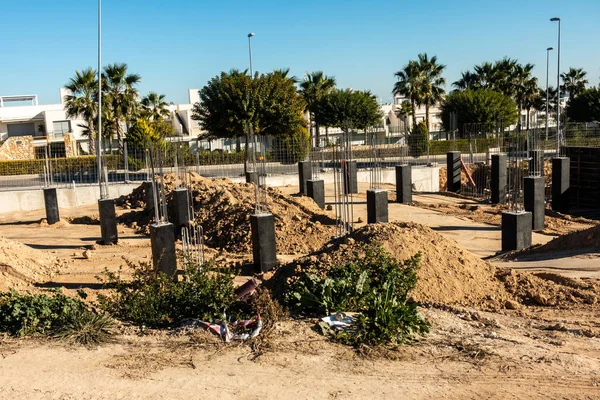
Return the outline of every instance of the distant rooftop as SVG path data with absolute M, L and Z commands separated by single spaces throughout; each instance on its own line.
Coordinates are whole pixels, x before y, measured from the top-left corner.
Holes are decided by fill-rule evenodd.
M 33 106 L 34 105 L 38 105 L 38 99 L 37 95 L 17 95 L 13 96 L 0 96 L 0 107 L 4 107 L 4 103 L 7 102 L 16 102 L 31 101 Z

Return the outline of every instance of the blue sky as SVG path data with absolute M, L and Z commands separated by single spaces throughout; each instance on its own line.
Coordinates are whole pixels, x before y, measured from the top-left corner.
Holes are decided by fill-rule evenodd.
M 384 102 L 391 102 L 391 89 L 395 81 L 393 74 L 421 51 L 435 56 L 447 66 L 444 74 L 449 84 L 459 78 L 461 72 L 483 61 L 492 61 L 508 56 L 536 64 L 535 74 L 545 83 L 546 48 L 557 44 L 557 24 L 549 22 L 550 16 L 562 17 L 561 70 L 567 70 L 569 66 L 584 67 L 591 84 L 598 84 L 600 73 L 600 0 L 545 1 L 531 0 L 478 1 L 454 0 L 409 1 L 326 0 L 284 1 L 211 1 L 103 0 L 103 62 L 127 62 L 131 71 L 141 74 L 140 93 L 145 94 L 151 90 L 166 94 L 168 100 L 177 103 L 187 102 L 187 88 L 201 88 L 211 78 L 223 70 L 248 68 L 247 32 L 256 32 L 252 42 L 254 70 L 262 72 L 289 67 L 294 75 L 301 77 L 305 72 L 319 70 L 336 77 L 339 86 L 370 90 Z M 59 102 L 59 90 L 77 70 L 97 65 L 97 4 L 95 0 L 22 1 L 8 0 L 1 6 L 2 30 L 0 37 L 0 95 L 38 94 L 42 104 Z M 556 85 L 556 51 L 551 54 L 550 83 Z

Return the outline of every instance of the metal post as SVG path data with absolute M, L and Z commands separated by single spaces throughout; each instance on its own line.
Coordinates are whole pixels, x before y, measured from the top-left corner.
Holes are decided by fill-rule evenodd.
M 102 93 L 101 70 L 101 63 L 102 65 L 101 56 L 101 0 L 98 0 L 98 92 L 98 133 L 97 131 L 98 139 L 98 148 L 97 152 L 98 164 L 98 179 L 100 194 L 100 199 L 104 198 L 103 194 L 101 177 L 102 171 L 102 163 L 101 159 L 102 149 Z
M 560 157 L 560 147 L 562 138 L 560 132 L 560 28 L 561 20 L 558 16 L 550 19 L 550 21 L 554 22 L 558 22 L 558 46 L 557 50 L 558 54 L 557 63 L 557 110 L 556 114 L 557 118 L 556 117 L 557 123 L 557 157 Z
M 252 37 L 256 34 L 252 33 L 250 33 L 246 36 L 248 36 L 249 56 L 250 74 L 252 78 L 253 76 L 252 57 L 251 44 L 251 37 Z
M 548 81 L 549 77 L 549 51 L 553 50 L 553 48 L 548 46 L 547 51 L 547 63 L 546 84 L 546 120 L 545 127 L 546 137 L 546 141 L 548 141 L 549 134 L 548 133 L 548 127 L 549 105 L 549 85 Z

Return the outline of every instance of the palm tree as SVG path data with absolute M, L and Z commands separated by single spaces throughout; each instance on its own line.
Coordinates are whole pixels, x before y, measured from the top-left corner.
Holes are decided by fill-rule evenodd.
M 493 64 L 489 62 L 485 62 L 481 64 L 474 67 L 474 74 L 476 77 L 477 87 L 491 89 L 493 85 L 495 72 L 495 68 Z
M 300 84 L 300 93 L 306 103 L 306 108 L 311 115 L 310 120 L 314 121 L 315 131 L 314 137 L 316 145 L 320 147 L 320 143 L 319 122 L 321 119 L 318 114 L 319 104 L 326 94 L 330 92 L 336 85 L 335 77 L 328 77 L 321 71 L 317 71 L 310 73 L 306 73 L 303 80 Z
M 453 83 L 452 85 L 459 90 L 473 89 L 480 85 L 479 76 L 475 73 L 470 71 L 461 72 L 461 78 Z
M 408 64 L 404 66 L 402 70 L 398 71 L 394 74 L 398 81 L 394 84 L 393 93 L 395 95 L 400 95 L 409 99 L 411 107 L 412 121 L 412 125 L 416 124 L 416 108 L 419 97 L 419 86 L 420 72 L 418 63 L 411 59 Z
M 168 104 L 165 100 L 166 96 L 163 94 L 160 95 L 155 92 L 149 92 L 148 96 L 143 97 L 141 101 L 141 105 L 143 110 L 148 116 L 149 119 L 155 121 L 168 118 L 170 116 L 170 112 L 167 108 Z
M 583 91 L 588 83 L 588 79 L 584 79 L 588 73 L 581 68 L 576 68 L 570 67 L 568 72 L 560 74 L 563 83 L 560 88 L 562 93 L 569 93 L 569 99 L 574 98 Z
M 430 129 L 430 124 L 429 111 L 430 107 L 441 101 L 445 93 L 443 87 L 446 83 L 445 78 L 442 77 L 442 73 L 445 67 L 445 65 L 437 63 L 437 55 L 429 58 L 427 54 L 428 53 L 418 54 L 417 62 L 419 71 L 418 90 L 419 94 L 417 98 L 417 104 L 425 106 L 427 128 Z
M 407 117 L 413 113 L 413 109 L 411 105 L 410 101 L 406 100 L 401 103 L 401 105 L 399 109 L 398 107 L 395 111 L 396 116 L 402 120 L 404 124 L 404 129 L 406 129 L 406 121 Z
M 114 63 L 106 66 L 102 77 L 103 81 L 103 97 L 107 106 L 111 108 L 114 119 L 114 131 L 119 142 L 119 148 L 122 149 L 122 134 L 120 124 L 123 121 L 130 121 L 134 119 L 133 111 L 139 95 L 137 89 L 133 87 L 140 82 L 141 78 L 139 74 L 128 74 L 127 69 L 127 64 L 123 63 Z
M 96 71 L 90 68 L 84 70 L 75 72 L 75 77 L 71 78 L 65 87 L 70 90 L 71 94 L 65 96 L 65 109 L 67 118 L 82 118 L 86 123 L 78 125 L 84 130 L 83 134 L 89 136 L 89 142 L 90 154 L 95 154 L 95 141 L 96 131 L 94 122 L 97 114 L 98 83 L 96 77 Z
M 538 79 L 532 76 L 532 72 L 534 65 L 530 63 L 524 65 L 516 63 L 512 67 L 512 71 L 506 71 L 509 74 L 507 82 L 512 88 L 512 91 L 519 110 L 519 126 L 521 125 L 520 120 L 521 113 L 524 108 L 527 109 L 527 130 L 529 127 L 529 114 L 538 93 Z

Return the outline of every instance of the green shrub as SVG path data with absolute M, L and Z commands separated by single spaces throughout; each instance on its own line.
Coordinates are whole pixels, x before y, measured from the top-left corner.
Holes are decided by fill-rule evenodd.
M 408 136 L 407 140 L 411 156 L 418 157 L 427 154 L 428 150 L 429 136 L 427 125 L 424 121 L 420 121 L 412 130 Z
M 107 279 L 107 286 L 114 289 L 110 295 L 99 295 L 99 302 L 102 308 L 117 318 L 138 324 L 155 327 L 162 327 L 187 318 L 195 318 L 209 321 L 222 320 L 225 311 L 234 302 L 234 295 L 233 276 L 229 273 L 215 269 L 210 263 L 201 267 L 195 266 L 189 266 L 185 269 L 182 280 L 175 280 L 155 270 L 150 264 L 144 263 L 138 265 L 129 265 L 134 269 L 133 280 L 122 280 L 119 274 L 105 272 Z
M 69 337 L 74 342 L 85 344 L 96 344 L 107 339 L 113 323 L 105 316 L 98 315 L 88 309 L 86 305 L 81 300 L 70 298 L 57 291 L 51 296 L 44 294 L 20 294 L 15 291 L 0 293 L 0 331 L 19 337 L 35 334 L 49 334 L 64 338 Z
M 304 275 L 293 284 L 284 298 L 284 302 L 294 311 L 315 315 L 331 314 L 333 312 L 356 312 L 360 313 L 352 328 L 341 332 L 331 333 L 334 339 L 351 345 L 387 343 L 398 344 L 414 339 L 416 335 L 421 335 L 428 332 L 429 325 L 416 310 L 417 304 L 407 299 L 408 293 L 416 286 L 417 278 L 416 271 L 420 261 L 420 253 L 401 263 L 384 251 L 380 245 L 366 248 L 365 257 L 360 257 L 342 266 L 333 267 L 324 279 L 313 274 Z
M 82 172 L 95 172 L 97 168 L 97 161 L 95 156 L 82 156 L 84 157 L 62 158 L 50 159 L 53 173 L 64 173 L 69 172 L 73 173 Z M 44 168 L 47 162 L 43 159 L 35 159 L 31 160 L 22 160 L 0 161 L 0 176 L 32 174 L 40 174 L 44 173 Z M 104 159 L 109 170 L 113 170 L 117 168 L 122 157 L 115 155 L 107 155 Z

